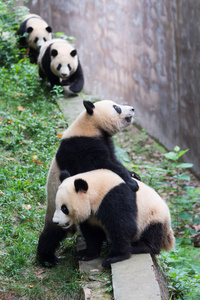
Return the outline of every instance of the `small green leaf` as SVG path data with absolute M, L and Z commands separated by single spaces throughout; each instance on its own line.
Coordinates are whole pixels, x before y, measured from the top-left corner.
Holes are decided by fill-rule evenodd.
M 192 214 L 187 212 L 183 212 L 179 214 L 179 218 L 184 219 L 182 220 L 186 220 L 190 218 Z
M 175 161 L 179 159 L 179 156 L 174 152 L 167 152 L 169 153 L 165 153 L 165 157 L 168 159 L 174 160 Z
M 193 167 L 193 164 L 191 163 L 182 163 L 178 165 L 177 166 L 177 167 L 184 168 L 189 168 Z
M 179 146 L 175 146 L 174 149 L 177 153 L 178 152 L 180 151 L 180 147 Z
M 191 221 L 196 224 L 200 224 L 200 219 L 195 218 Z
M 175 175 L 174 178 L 178 178 L 178 179 L 190 181 L 190 176 L 186 174 L 182 174 L 178 175 Z
M 196 189 L 195 192 L 195 193 L 200 194 L 200 187 Z
M 190 150 L 188 149 L 184 150 L 183 150 L 178 153 L 178 157 L 180 157 L 184 154 Z

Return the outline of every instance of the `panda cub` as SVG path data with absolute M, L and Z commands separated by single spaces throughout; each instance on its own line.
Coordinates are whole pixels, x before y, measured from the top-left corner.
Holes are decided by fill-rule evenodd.
M 82 68 L 78 57 L 77 52 L 68 42 L 62 39 L 53 39 L 53 40 L 45 43 L 41 48 L 38 60 L 39 72 L 40 77 L 43 78 L 47 77 L 51 85 L 52 86 L 57 85 L 68 86 L 70 91 L 74 93 L 79 93 L 82 89 L 84 84 L 84 80 Z
M 64 180 L 58 189 L 56 196 L 56 209 L 53 218 L 53 222 L 64 229 L 68 229 L 73 225 L 79 225 L 82 233 L 85 239 L 87 248 L 78 252 L 77 256 L 79 260 L 87 261 L 98 257 L 100 253 L 102 244 L 107 234 L 110 244 L 110 250 L 108 255 L 103 261 L 102 266 L 107 267 L 113 263 L 128 259 L 132 253 L 145 253 L 158 254 L 162 249 L 169 251 L 174 247 L 174 237 L 171 225 L 170 213 L 167 205 L 154 190 L 142 182 L 138 181 L 139 189 L 135 195 L 121 177 L 109 170 L 100 169 L 82 173 L 71 177 L 67 171 L 61 171 L 61 180 Z
M 51 265 L 56 263 L 55 251 L 58 246 L 60 241 L 66 236 L 67 232 L 52 222 L 52 218 L 55 210 L 55 199 L 58 188 L 61 182 L 59 178 L 61 170 L 68 170 L 71 176 L 84 172 L 102 168 L 109 169 L 118 174 L 130 187 L 133 193 L 138 189 L 138 185 L 136 181 L 132 180 L 130 173 L 118 160 L 115 154 L 114 145 L 112 140 L 112 136 L 132 123 L 134 112 L 133 106 L 119 105 L 111 100 L 103 100 L 95 103 L 88 101 L 83 102 L 85 109 L 64 133 L 61 143 L 53 160 L 50 168 L 47 180 L 47 208 L 45 218 L 45 225 L 39 239 L 37 251 L 39 260 L 45 267 L 46 263 Z M 132 173 L 137 178 L 139 178 L 138 174 Z
M 17 33 L 17 34 L 21 36 L 19 40 L 19 44 L 20 48 L 28 48 L 29 50 L 29 55 L 31 63 L 37 63 L 37 61 L 39 53 L 41 46 L 46 42 L 44 41 L 48 41 L 52 39 L 52 29 L 39 15 L 33 14 L 29 14 L 27 15 L 26 15 Z M 28 33 L 27 37 L 23 34 Z

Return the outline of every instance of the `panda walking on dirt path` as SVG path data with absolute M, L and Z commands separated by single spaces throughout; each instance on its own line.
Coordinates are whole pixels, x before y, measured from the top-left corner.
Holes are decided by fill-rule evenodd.
M 41 78 L 47 78 L 49 81 L 52 87 L 55 85 L 68 86 L 70 92 L 78 93 L 82 90 L 84 83 L 84 78 L 82 68 L 78 57 L 77 50 L 65 40 L 61 39 L 54 39 L 48 42 L 47 42 L 41 47 L 39 56 L 38 58 L 39 74 Z

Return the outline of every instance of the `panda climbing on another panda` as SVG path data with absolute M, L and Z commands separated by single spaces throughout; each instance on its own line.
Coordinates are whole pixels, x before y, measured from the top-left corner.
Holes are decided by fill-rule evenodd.
M 32 63 L 37 63 L 37 61 L 40 49 L 43 44 L 47 41 L 51 40 L 52 38 L 52 29 L 39 15 L 33 14 L 29 14 L 25 16 L 25 17 L 18 30 L 17 34 L 20 35 L 19 42 L 20 49 L 21 48 L 25 48 L 29 49 L 29 54 L 31 64 Z M 27 36 L 25 36 L 25 33 L 27 33 Z
M 54 39 L 51 41 L 47 42 L 41 47 L 39 56 L 38 58 L 39 74 L 41 78 L 47 77 L 52 87 L 56 85 L 68 86 L 70 91 L 74 93 L 78 93 L 82 90 L 84 83 L 84 78 L 82 68 L 78 57 L 77 52 L 68 42 L 62 39 Z
M 171 222 L 170 213 L 167 205 L 153 189 L 140 181 L 137 181 L 139 188 L 135 194 L 121 177 L 109 170 L 99 169 L 75 175 L 71 177 L 68 171 L 62 171 L 60 176 L 62 183 L 59 187 L 56 196 L 56 209 L 53 218 L 53 222 L 65 230 L 74 225 L 79 225 L 86 243 L 87 248 L 78 252 L 76 257 L 80 260 L 87 261 L 99 257 L 101 251 L 101 247 L 107 235 L 110 243 L 110 250 L 108 255 L 103 261 L 102 265 L 107 268 L 110 264 L 130 258 L 131 254 L 146 253 L 156 254 L 160 253 L 161 249 L 168 251 L 173 249 L 175 240 L 171 226 Z
M 57 190 L 61 182 L 59 178 L 61 170 L 68 170 L 71 176 L 84 172 L 102 168 L 109 169 L 119 175 L 126 183 L 131 188 L 133 193 L 138 190 L 138 185 L 136 181 L 132 179 L 130 173 L 118 160 L 115 154 L 114 145 L 112 140 L 112 136 L 131 124 L 133 119 L 134 111 L 133 107 L 124 105 L 119 105 L 111 100 L 103 100 L 95 103 L 88 101 L 83 102 L 85 109 L 66 131 L 64 131 L 62 140 L 57 152 L 52 162 L 49 172 L 47 182 L 47 208 L 45 218 L 45 225 L 39 239 L 37 251 L 39 260 L 45 267 L 46 263 L 51 265 L 55 264 L 57 260 L 55 255 L 55 251 L 61 241 L 67 235 L 67 231 L 52 222 L 53 215 L 55 211 L 55 201 Z M 139 176 L 133 172 L 133 176 L 139 179 Z

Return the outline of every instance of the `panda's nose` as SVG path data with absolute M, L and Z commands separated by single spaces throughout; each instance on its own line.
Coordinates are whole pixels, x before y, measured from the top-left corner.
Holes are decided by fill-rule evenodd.
M 63 77 L 67 77 L 67 74 L 65 73 L 61 73 L 62 78 Z
M 60 223 L 58 222 L 52 222 L 57 225 Z

